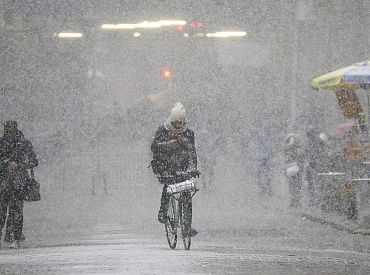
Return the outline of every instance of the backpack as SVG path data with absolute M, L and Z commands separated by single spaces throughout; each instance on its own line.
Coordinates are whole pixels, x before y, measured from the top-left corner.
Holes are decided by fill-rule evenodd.
M 150 165 L 154 174 L 159 175 L 165 172 L 166 168 L 166 166 L 164 162 L 159 160 L 154 155 L 153 158 L 150 163 Z

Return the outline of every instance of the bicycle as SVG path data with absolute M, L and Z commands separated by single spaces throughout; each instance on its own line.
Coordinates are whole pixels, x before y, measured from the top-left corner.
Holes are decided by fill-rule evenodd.
M 184 208 L 183 206 L 185 202 L 185 192 L 190 192 L 191 199 L 199 190 L 196 186 L 194 179 L 200 175 L 199 171 L 192 171 L 190 172 L 177 173 L 175 176 L 163 176 L 157 177 L 161 180 L 165 179 L 168 183 L 168 181 L 172 181 L 174 183 L 167 186 L 167 192 L 170 196 L 169 204 L 167 214 L 167 218 L 165 223 L 165 227 L 166 237 L 170 248 L 175 249 L 177 244 L 178 234 L 178 229 L 180 229 L 185 251 L 186 250 L 189 250 L 191 245 L 191 236 L 185 234 L 184 215 Z

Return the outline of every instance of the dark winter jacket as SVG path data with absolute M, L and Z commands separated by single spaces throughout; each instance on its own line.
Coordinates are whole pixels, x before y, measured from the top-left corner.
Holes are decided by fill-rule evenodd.
M 21 189 L 25 182 L 28 178 L 28 174 L 27 170 L 37 166 L 38 162 L 37 157 L 33 150 L 32 143 L 25 139 L 22 132 L 18 130 L 18 133 L 14 141 L 9 141 L 3 137 L 0 140 L 0 191 L 12 187 L 16 189 Z M 15 171 L 9 171 L 8 166 L 10 162 L 15 162 L 18 166 Z
M 329 161 L 329 147 L 325 144 L 317 137 L 318 138 L 314 138 L 308 139 L 308 140 L 305 152 L 305 155 L 307 159 L 309 167 L 316 169 L 323 172 L 325 171 L 328 165 Z
M 179 141 L 179 145 L 175 147 L 172 147 L 166 143 L 169 141 L 175 139 L 177 134 L 164 125 L 160 126 L 156 132 L 152 142 L 151 149 L 153 153 L 153 159 L 156 160 L 156 164 L 158 169 L 158 174 L 162 174 L 166 173 L 171 174 L 178 172 L 197 169 L 197 157 L 195 143 L 194 132 L 188 128 L 184 128 L 184 129 L 181 133 L 177 133 L 180 135 Z
M 292 133 L 287 135 L 284 141 L 283 146 L 283 152 L 286 165 L 287 164 L 292 164 L 290 163 L 296 162 L 298 166 L 302 169 L 303 169 L 303 165 L 304 159 L 302 150 L 301 146 L 301 142 L 299 136 L 296 134 Z M 289 142 L 292 137 L 294 139 L 294 143 L 289 143 Z

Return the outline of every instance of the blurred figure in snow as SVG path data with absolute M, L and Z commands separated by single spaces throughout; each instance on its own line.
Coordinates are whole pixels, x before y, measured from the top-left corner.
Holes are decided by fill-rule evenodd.
M 260 195 L 270 197 L 272 194 L 272 188 L 271 184 L 272 170 L 273 148 L 272 136 L 268 135 L 261 137 L 259 146 L 257 151 L 258 171 L 257 178 L 257 182 L 260 188 Z
M 37 166 L 38 162 L 36 155 L 33 150 L 32 144 L 24 138 L 23 133 L 18 128 L 17 122 L 12 120 L 4 123 L 4 135 L 0 140 L 0 236 L 7 217 L 7 232 L 6 241 L 11 242 L 10 247 L 12 248 L 16 248 L 20 247 L 20 241 L 25 238 L 22 234 L 23 224 L 23 193 L 25 184 L 29 177 L 27 170 Z
M 303 153 L 301 145 L 301 140 L 298 134 L 290 133 L 285 138 L 283 144 L 283 151 L 286 167 L 286 175 L 288 180 L 290 196 L 290 207 L 301 207 L 301 190 L 302 186 L 303 166 L 304 160 Z
M 315 128 L 310 128 L 308 132 L 306 133 L 307 141 L 305 152 L 305 156 L 307 164 L 306 171 L 306 178 L 308 182 L 308 189 L 310 196 L 310 205 L 317 205 L 319 201 L 320 197 L 320 189 L 319 184 L 318 173 L 327 172 L 329 161 L 329 154 L 328 139 L 326 135 Z

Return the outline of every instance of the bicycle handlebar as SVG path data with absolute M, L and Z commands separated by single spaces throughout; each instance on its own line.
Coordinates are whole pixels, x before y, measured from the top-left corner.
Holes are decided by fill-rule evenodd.
M 185 176 L 196 177 L 200 178 L 199 177 L 201 173 L 202 172 L 200 172 L 197 170 L 192 170 L 194 171 L 180 172 L 176 172 L 176 176 Z
M 171 179 L 179 177 L 187 178 L 198 177 L 198 179 L 201 173 L 201 172 L 197 170 L 192 170 L 194 171 L 180 172 L 176 172 L 176 174 L 174 175 L 168 175 L 158 176 L 158 179 Z

